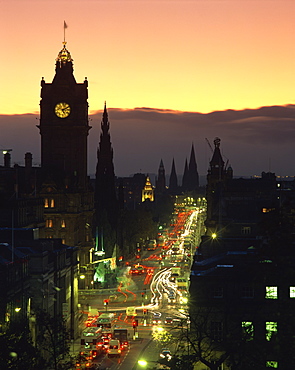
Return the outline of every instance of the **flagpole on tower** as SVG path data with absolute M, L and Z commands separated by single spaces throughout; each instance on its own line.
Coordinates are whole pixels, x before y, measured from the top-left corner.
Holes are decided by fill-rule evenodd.
M 65 31 L 68 26 L 67 25 L 65 21 L 64 22 L 64 43 L 65 41 Z

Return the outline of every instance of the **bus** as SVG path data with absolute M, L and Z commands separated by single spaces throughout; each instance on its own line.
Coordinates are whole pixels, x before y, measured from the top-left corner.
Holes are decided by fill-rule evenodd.
M 80 353 L 84 355 L 86 358 L 90 358 L 90 359 L 94 358 L 103 352 L 103 345 L 102 330 L 101 328 L 93 327 L 89 327 L 83 331 L 81 337 L 81 342 Z
M 115 318 L 115 317 L 114 313 L 103 313 L 98 317 L 97 322 L 97 327 L 104 329 L 112 328 Z
M 128 330 L 127 328 L 123 328 L 115 327 L 113 331 L 113 338 L 119 340 L 120 342 L 121 349 L 128 348 L 129 344 L 128 339 Z

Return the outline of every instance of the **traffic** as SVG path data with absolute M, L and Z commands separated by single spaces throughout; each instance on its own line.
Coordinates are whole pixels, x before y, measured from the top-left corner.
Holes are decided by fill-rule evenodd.
M 200 241 L 205 213 L 205 202 L 200 202 L 198 207 L 179 204 L 175 205 L 175 211 L 170 225 L 162 229 L 157 238 L 147 242 L 146 247 L 135 261 L 127 261 L 125 276 L 127 283 L 119 286 L 117 291 L 100 300 L 103 304 L 97 304 L 97 300 L 93 299 L 92 307 L 85 322 L 85 328 L 82 333 L 80 353 L 82 361 L 76 365 L 76 369 L 117 369 L 119 365 L 121 370 L 129 370 L 133 368 L 135 359 L 143 356 L 140 345 L 149 340 L 151 335 L 155 339 L 147 348 L 146 355 L 153 364 L 162 358 L 169 359 L 173 357 L 178 349 L 174 343 L 169 348 L 155 349 L 149 354 L 148 347 L 152 348 L 156 342 L 156 335 L 163 331 L 175 334 L 175 330 L 181 330 L 188 327 L 189 323 L 188 310 L 190 270 L 195 250 Z M 92 315 L 96 309 L 98 315 Z

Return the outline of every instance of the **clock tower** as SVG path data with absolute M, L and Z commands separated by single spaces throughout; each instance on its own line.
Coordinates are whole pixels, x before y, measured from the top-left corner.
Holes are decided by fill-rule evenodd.
M 41 83 L 40 120 L 39 128 L 41 137 L 41 176 L 38 182 L 39 194 L 44 200 L 44 211 L 45 225 L 40 231 L 43 238 L 61 239 L 63 244 L 73 247 L 78 247 L 78 258 L 80 262 L 79 269 L 90 264 L 90 252 L 93 245 L 92 232 L 92 224 L 94 209 L 94 193 L 87 175 L 87 140 L 90 128 L 88 117 L 88 83 L 87 79 L 82 83 L 77 83 L 73 74 L 73 60 L 70 53 L 67 49 L 65 40 L 62 49 L 58 54 L 55 67 L 55 75 L 51 83 L 46 83 L 43 77 Z
M 88 81 L 86 80 L 82 83 L 77 83 L 73 74 L 73 60 L 70 53 L 66 47 L 66 43 L 64 40 L 63 47 L 56 58 L 55 73 L 52 83 L 46 83 L 42 77 L 41 86 L 40 121 L 39 127 L 41 138 L 41 166 L 47 174 L 54 174 L 54 177 L 58 176 L 60 180 L 63 178 L 64 185 L 68 188 L 85 190 L 87 185 L 87 139 L 90 128 L 88 118 Z

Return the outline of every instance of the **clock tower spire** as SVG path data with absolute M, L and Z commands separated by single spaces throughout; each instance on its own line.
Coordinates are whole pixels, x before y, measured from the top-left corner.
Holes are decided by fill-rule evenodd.
M 63 41 L 63 47 L 56 58 L 55 73 L 52 83 L 46 83 L 42 77 L 41 86 L 40 119 L 39 127 L 41 138 L 41 166 L 48 172 L 59 173 L 63 178 L 64 186 L 80 189 L 85 189 L 87 182 L 87 139 L 90 128 L 88 118 L 88 82 L 86 78 L 83 83 L 77 83 L 73 74 L 73 60 L 66 46 L 66 41 Z

